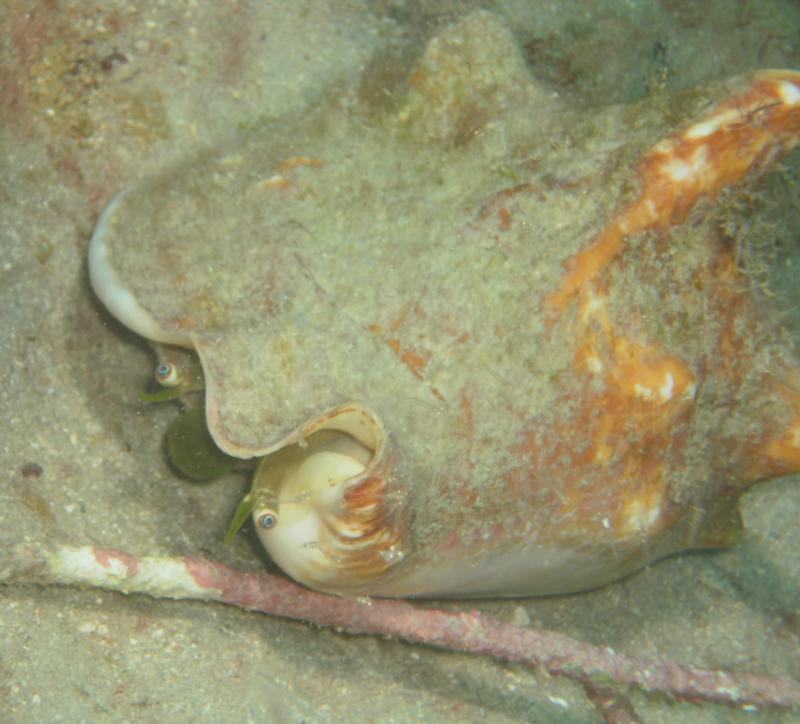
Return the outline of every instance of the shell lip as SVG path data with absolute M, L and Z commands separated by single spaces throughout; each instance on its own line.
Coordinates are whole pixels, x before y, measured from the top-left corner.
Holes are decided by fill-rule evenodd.
M 152 314 L 145 309 L 131 290 L 123 282 L 114 268 L 109 250 L 109 239 L 120 222 L 119 217 L 120 204 L 130 191 L 126 190 L 116 195 L 101 214 L 91 238 L 88 253 L 88 267 L 91 286 L 96 295 L 112 315 L 125 326 L 140 335 L 152 341 L 192 348 L 193 344 L 190 335 L 184 332 L 167 330 L 160 326 Z
M 349 435 L 373 452 L 373 461 L 382 458 L 385 443 L 386 433 L 379 416 L 364 403 L 353 399 L 309 417 L 288 432 L 285 427 L 274 437 L 265 437 L 264 444 L 251 444 L 238 441 L 228 433 L 220 408 L 219 402 L 223 391 L 211 369 L 207 357 L 207 345 L 203 339 L 192 335 L 192 344 L 200 360 L 205 380 L 205 406 L 208 429 L 217 446 L 227 454 L 244 459 L 264 457 L 292 444 L 304 446 L 306 438 L 319 431 L 332 430 Z
M 299 435 L 298 444 L 302 445 L 305 438 L 324 430 L 331 430 L 349 435 L 364 446 L 373 452 L 373 458 L 366 472 L 368 472 L 383 455 L 386 434 L 383 425 L 379 417 L 363 404 L 356 401 L 351 401 L 328 411 L 308 422 L 299 429 Z

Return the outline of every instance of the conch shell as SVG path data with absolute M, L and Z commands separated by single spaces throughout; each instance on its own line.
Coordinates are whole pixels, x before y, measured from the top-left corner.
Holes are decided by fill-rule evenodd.
M 90 245 L 89 264 L 93 288 L 116 318 L 149 339 L 195 349 L 203 366 L 207 423 L 217 445 L 231 456 L 260 457 L 251 493 L 240 507 L 232 530 L 249 514 L 268 553 L 290 576 L 313 588 L 347 595 L 410 596 L 519 596 L 570 592 L 599 586 L 682 549 L 731 545 L 742 532 L 737 500 L 754 482 L 800 470 L 800 379 L 790 339 L 777 323 L 774 304 L 736 260 L 745 229 L 760 228 L 732 198 L 796 145 L 800 132 L 800 72 L 772 70 L 695 93 L 599 110 L 569 109 L 531 77 L 511 34 L 493 15 L 480 11 L 435 37 L 409 77 L 407 94 L 393 109 L 367 113 L 352 102 L 254 132 L 232 147 L 200 158 L 122 193 L 104 211 Z

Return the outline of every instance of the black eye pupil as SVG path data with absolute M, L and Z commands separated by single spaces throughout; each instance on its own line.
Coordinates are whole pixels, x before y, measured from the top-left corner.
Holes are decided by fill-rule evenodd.
M 263 514 L 259 519 L 259 523 L 262 528 L 267 529 L 273 528 L 277 521 L 275 516 L 271 514 Z

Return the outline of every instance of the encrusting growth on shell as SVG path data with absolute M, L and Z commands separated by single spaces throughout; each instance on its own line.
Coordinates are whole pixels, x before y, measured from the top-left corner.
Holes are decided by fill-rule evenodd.
M 635 201 L 621 212 L 586 247 L 566 262 L 567 272 L 558 289 L 546 301 L 558 313 L 582 289 L 586 288 L 622 250 L 627 237 L 649 230 L 663 228 L 682 223 L 691 209 L 702 199 L 712 199 L 725 188 L 769 167 L 770 163 L 786 154 L 797 144 L 800 131 L 800 72 L 768 70 L 755 74 L 742 88 L 720 103 L 706 116 L 658 142 L 639 162 L 637 170 L 641 191 Z
M 153 340 L 195 349 L 204 370 L 206 423 L 215 442 L 228 456 L 260 458 L 253 488 L 234 516 L 228 539 L 249 515 L 269 553 L 288 574 L 312 588 L 349 595 L 498 597 L 566 593 L 603 585 L 682 549 L 731 545 L 742 533 L 737 500 L 754 482 L 800 470 L 800 374 L 788 334 L 737 259 L 714 214 L 750 221 L 729 199 L 793 148 L 800 137 L 800 73 L 773 69 L 695 94 L 707 109 L 678 127 L 657 107 L 568 108 L 531 75 L 511 33 L 493 14 L 480 11 L 451 26 L 429 44 L 409 78 L 407 93 L 390 112 L 362 115 L 347 103 L 257 130 L 227 153 L 209 154 L 124 192 L 102 214 L 91 244 L 89 263 L 93 289 L 120 321 Z

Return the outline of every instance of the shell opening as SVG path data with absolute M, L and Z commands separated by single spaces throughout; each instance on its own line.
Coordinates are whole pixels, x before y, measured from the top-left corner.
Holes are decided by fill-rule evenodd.
M 303 427 L 301 439 L 263 458 L 257 468 L 252 489 L 253 503 L 252 514 L 258 536 L 273 560 L 291 577 L 313 588 L 338 592 L 356 590 L 367 581 L 383 573 L 394 561 L 383 554 L 386 549 L 396 544 L 396 533 L 388 524 L 384 497 L 385 480 L 374 472 L 383 450 L 383 431 L 376 417 L 355 404 L 331 412 Z

